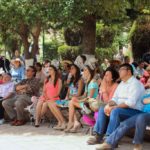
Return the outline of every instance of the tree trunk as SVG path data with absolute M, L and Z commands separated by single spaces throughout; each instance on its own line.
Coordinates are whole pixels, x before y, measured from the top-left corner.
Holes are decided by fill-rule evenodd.
M 83 44 L 82 42 L 83 51 L 85 54 L 89 54 L 91 55 L 95 53 L 96 39 L 96 17 L 94 15 L 90 15 L 85 17 L 84 16 L 83 25 Z
M 20 50 L 20 48 L 19 44 L 18 39 L 13 39 L 12 42 L 13 43 L 11 49 L 11 59 L 14 55 L 16 50 Z
M 29 48 L 30 44 L 28 40 L 29 35 L 29 31 L 28 26 L 22 23 L 20 26 L 19 33 L 20 36 L 22 40 L 24 48 L 24 51 L 25 59 L 29 59 L 32 58 L 31 55 L 30 51 L 29 53 Z
M 41 30 L 41 24 L 39 23 L 37 23 L 36 26 L 33 27 L 31 32 L 33 39 L 32 51 L 31 54 L 32 52 L 32 57 L 35 57 L 35 55 L 39 54 L 39 38 Z

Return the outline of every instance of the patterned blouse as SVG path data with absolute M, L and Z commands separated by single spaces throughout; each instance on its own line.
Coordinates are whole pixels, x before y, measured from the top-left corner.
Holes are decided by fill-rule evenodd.
M 18 95 L 19 94 L 26 94 L 30 96 L 39 96 L 39 89 L 40 87 L 39 80 L 35 78 L 30 78 L 32 79 L 25 79 L 21 81 L 21 82 L 16 85 L 16 86 L 21 85 L 26 85 L 27 84 L 28 85 L 26 89 L 22 91 L 19 91 Z

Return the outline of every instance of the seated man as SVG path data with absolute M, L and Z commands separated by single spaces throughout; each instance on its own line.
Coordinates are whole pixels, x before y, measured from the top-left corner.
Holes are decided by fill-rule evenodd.
M 136 79 L 133 75 L 133 70 L 131 65 L 129 64 L 124 64 L 120 66 L 119 74 L 122 81 L 118 86 L 111 101 L 104 107 L 101 107 L 99 110 L 98 114 L 98 118 L 94 127 L 94 131 L 96 134 L 95 136 L 89 139 L 87 143 L 90 144 L 96 144 L 102 142 L 104 134 L 107 136 L 108 136 L 119 126 L 120 122 L 128 118 L 140 113 L 143 107 L 143 105 L 141 101 L 142 97 L 143 96 L 145 91 L 144 87 L 141 82 Z
M 111 149 L 115 148 L 118 143 L 125 134 L 131 130 L 129 129 L 135 128 L 135 133 L 133 141 L 134 146 L 134 150 L 142 150 L 142 145 L 144 134 L 146 127 L 150 125 L 150 94 L 146 94 L 144 97 L 143 103 L 145 104 L 143 110 L 146 113 L 139 114 L 132 117 L 128 119 L 121 123 L 119 127 L 109 136 L 103 144 L 98 145 L 97 150 L 110 149 Z
M 31 101 L 31 97 L 34 96 L 38 96 L 39 92 L 39 84 L 38 79 L 35 78 L 36 72 L 36 71 L 35 67 L 31 66 L 26 70 L 26 75 L 27 79 L 22 80 L 19 84 L 17 84 L 15 88 L 16 92 L 14 96 L 6 101 L 3 101 L 2 105 L 9 116 L 12 121 L 13 119 L 12 125 L 18 126 L 23 125 L 27 122 L 26 121 L 24 109 L 25 108 L 32 103 Z
M 14 91 L 14 84 L 15 83 L 11 82 L 11 75 L 8 73 L 7 73 L 3 75 L 3 82 L 4 83 L 0 84 L 0 125 L 3 124 L 4 120 L 4 109 L 2 105 L 2 103 L 5 99 L 6 100 L 12 96 Z

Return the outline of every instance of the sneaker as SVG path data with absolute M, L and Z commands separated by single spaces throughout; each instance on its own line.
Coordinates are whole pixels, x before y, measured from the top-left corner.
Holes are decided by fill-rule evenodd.
M 5 119 L 4 121 L 4 119 L 0 119 L 0 125 L 4 124 Z
M 24 120 L 18 120 L 15 125 L 16 126 L 21 126 L 26 124 L 26 121 Z
M 112 146 L 107 143 L 104 142 L 103 144 L 99 144 L 96 148 L 96 150 L 112 150 Z
M 142 150 L 142 144 L 135 144 L 135 145 L 133 150 Z
M 89 138 L 87 142 L 88 145 L 92 145 L 99 144 L 103 142 L 103 136 L 101 135 L 97 135 L 97 134 L 94 136 Z
M 19 121 L 16 119 L 14 119 L 11 123 L 12 126 L 16 126 L 14 125 Z

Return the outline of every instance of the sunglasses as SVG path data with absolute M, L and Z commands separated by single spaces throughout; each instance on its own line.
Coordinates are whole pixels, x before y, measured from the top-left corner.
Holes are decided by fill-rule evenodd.
M 25 70 L 28 72 L 33 71 L 30 69 Z

